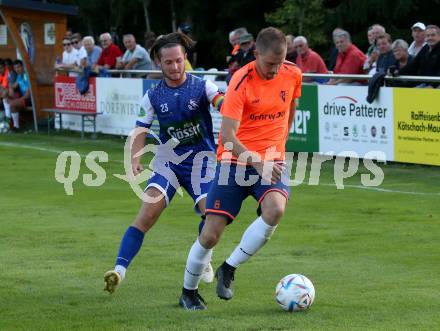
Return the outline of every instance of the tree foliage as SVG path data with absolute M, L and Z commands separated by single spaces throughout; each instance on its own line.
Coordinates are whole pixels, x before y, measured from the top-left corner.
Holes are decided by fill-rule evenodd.
M 266 14 L 266 18 L 267 22 L 282 28 L 286 33 L 290 33 L 296 36 L 301 35 L 306 36 L 306 37 L 311 45 L 320 45 L 325 44 L 327 40 L 325 21 L 328 10 L 323 6 L 324 0 L 285 0 L 280 3 L 278 8 L 273 12 Z

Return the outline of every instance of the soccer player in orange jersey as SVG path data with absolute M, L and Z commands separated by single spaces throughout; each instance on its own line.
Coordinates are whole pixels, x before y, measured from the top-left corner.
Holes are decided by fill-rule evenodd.
M 285 61 L 286 51 L 286 39 L 284 34 L 276 28 L 269 27 L 260 31 L 256 40 L 256 60 L 243 67 L 235 73 L 229 85 L 221 111 L 223 117 L 217 153 L 217 166 L 215 178 L 208 194 L 206 209 L 207 219 L 201 234 L 192 247 L 189 253 L 185 271 L 183 288 L 179 303 L 185 310 L 206 310 L 206 304 L 198 292 L 198 286 L 203 268 L 211 261 L 212 250 L 219 240 L 226 226 L 232 222 L 238 213 L 245 198 L 251 195 L 258 201 L 258 217 L 245 231 L 239 244 L 228 258 L 216 271 L 217 283 L 217 296 L 228 301 L 233 295 L 232 283 L 235 269 L 250 258 L 268 241 L 275 230 L 284 212 L 289 193 L 289 176 L 285 170 L 284 160 L 285 144 L 294 116 L 296 99 L 301 95 L 302 72 L 295 64 Z

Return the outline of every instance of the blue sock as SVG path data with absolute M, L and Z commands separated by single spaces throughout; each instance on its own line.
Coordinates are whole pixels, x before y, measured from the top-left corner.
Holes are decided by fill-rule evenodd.
M 199 237 L 201 233 L 204 225 L 205 223 L 205 218 L 207 217 L 203 216 L 202 217 L 202 218 L 199 224 L 199 226 L 198 231 Z
M 134 258 L 141 248 L 144 237 L 144 233 L 138 229 L 130 225 L 126 231 L 121 241 L 121 244 L 119 250 L 118 256 L 116 260 L 116 265 L 121 265 L 127 268 L 133 258 Z

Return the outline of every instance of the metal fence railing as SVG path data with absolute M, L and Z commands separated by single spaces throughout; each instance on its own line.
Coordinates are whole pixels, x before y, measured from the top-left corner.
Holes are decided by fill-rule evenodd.
M 373 75 L 362 75 L 340 74 L 334 74 L 332 73 L 326 74 L 304 73 L 302 76 L 312 78 L 335 79 L 369 80 Z M 440 83 L 440 77 L 430 76 L 395 76 L 387 75 L 384 80 L 391 81 L 397 81 L 420 82 L 429 82 Z M 147 76 L 153 74 L 159 76 L 163 73 L 159 70 L 117 70 L 113 69 L 107 71 L 108 73 L 117 76 L 124 77 L 130 75 L 135 75 L 131 78 L 136 78 L 136 76 L 143 75 Z M 229 73 L 226 71 L 216 71 L 207 70 L 203 71 L 186 71 L 189 73 L 194 74 L 200 76 L 211 76 L 226 77 Z M 71 70 L 57 69 L 57 71 L 64 72 L 81 72 L 81 70 Z

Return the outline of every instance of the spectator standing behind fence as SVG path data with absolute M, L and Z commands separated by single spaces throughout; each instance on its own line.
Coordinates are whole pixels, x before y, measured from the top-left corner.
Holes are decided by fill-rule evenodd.
M 229 41 L 232 47 L 231 54 L 229 55 L 234 56 L 239 52 L 240 48 L 240 37 L 243 35 L 248 34 L 248 32 L 246 28 L 245 27 L 242 27 L 235 29 L 229 33 Z M 229 61 L 227 58 L 227 62 Z
M 329 71 L 333 71 L 336 64 L 337 57 L 338 53 L 338 49 L 334 46 L 333 45 L 329 52 L 328 66 L 327 66 Z M 338 27 L 332 31 L 332 38 L 335 45 L 335 37 L 339 32 L 344 31 L 344 30 Z
M 386 33 L 376 38 L 376 42 L 379 52 L 379 56 L 377 62 L 376 71 L 382 73 L 386 73 L 389 67 L 396 65 L 397 61 L 392 50 L 392 40 L 389 34 Z
M 289 34 L 290 35 L 286 35 L 287 51 L 286 56 L 286 60 L 291 62 L 294 63 L 296 62 L 297 55 L 298 55 L 295 49 L 294 45 L 294 41 L 295 37 L 293 35 Z
M 63 40 L 63 46 L 64 50 L 62 55 L 62 59 L 61 63 L 56 63 L 55 66 L 56 69 L 74 70 L 79 68 L 78 56 L 78 52 L 73 46 L 70 38 L 65 37 Z M 69 72 L 69 76 L 73 76 L 74 77 L 78 75 L 78 73 L 74 72 Z
M 419 52 L 426 44 L 425 37 L 425 33 L 426 27 L 424 23 L 418 22 L 413 25 L 411 29 L 412 33 L 413 41 L 409 47 L 408 52 L 411 56 L 415 57 Z
M 197 42 L 195 41 L 193 46 L 189 49 L 187 51 L 187 61 L 188 61 L 190 65 L 189 67 L 187 62 L 185 68 L 186 71 L 190 71 L 197 67 L 197 57 L 196 46 Z M 187 23 L 183 23 L 178 26 L 177 32 L 182 33 L 194 40 L 191 34 L 192 30 L 192 28 L 191 24 Z
M 398 71 L 402 75 L 433 76 L 440 76 L 440 28 L 435 25 L 428 25 L 425 30 L 426 40 L 426 44 L 420 51 L 414 59 L 403 68 Z M 440 83 L 432 83 L 428 82 L 417 85 L 417 87 L 438 87 Z
M 363 65 L 366 59 L 365 54 L 361 51 L 353 44 L 352 45 L 350 34 L 346 31 L 342 31 L 337 33 L 336 32 L 334 39 L 338 54 L 334 71 L 335 74 L 347 74 L 358 75 L 364 73 Z M 362 82 L 346 78 L 339 78 L 337 79 L 332 79 L 326 84 L 333 85 L 360 85 Z
M 18 95 L 13 94 L 9 93 L 8 102 L 10 106 L 11 114 L 13 121 L 13 131 L 18 131 L 20 126 L 19 125 L 19 111 L 24 109 L 29 106 L 31 106 L 31 98 L 29 86 L 29 79 L 27 74 L 24 70 L 22 60 L 14 60 L 14 70 L 17 74 L 15 83 L 10 86 L 10 92 L 17 89 L 19 93 Z
M 156 34 L 152 31 L 146 31 L 144 35 L 144 47 L 150 55 L 151 46 L 152 47 L 156 39 Z
M 327 74 L 328 71 L 324 62 L 320 55 L 315 52 L 309 48 L 307 40 L 304 36 L 299 36 L 294 39 L 294 46 L 298 55 L 295 62 L 300 69 L 304 73 L 318 73 Z M 321 82 L 323 79 L 316 79 L 305 77 L 303 77 L 303 82 L 314 82 L 312 81 Z
M 240 66 L 241 67 L 255 60 L 255 54 L 254 56 L 255 48 L 255 43 L 252 34 L 248 33 L 241 36 L 239 40 L 240 44 L 240 49 L 236 56 L 237 56 L 237 59 Z
M 378 50 L 376 42 L 378 37 L 386 33 L 385 29 L 382 25 L 374 24 L 368 28 L 367 35 L 368 41 L 370 45 L 368 49 L 366 54 L 367 58 L 364 64 L 363 68 L 365 73 L 372 74 L 376 73 L 377 60 L 380 54 L 379 50 Z
M 99 59 L 97 63 L 94 68 L 99 70 L 103 68 L 108 69 L 114 69 L 116 65 L 116 59 L 122 56 L 122 52 L 118 46 L 113 43 L 110 33 L 107 32 L 100 35 L 100 42 L 102 47 L 102 51 Z
M 152 67 L 151 63 L 152 63 L 150 56 L 146 50 L 146 49 L 136 43 L 135 37 L 131 34 L 125 34 L 123 37 L 123 41 L 126 51 L 123 56 L 121 61 L 117 61 L 116 67 L 117 69 L 134 70 L 150 70 Z
M 87 53 L 82 43 L 82 37 L 80 33 L 74 33 L 71 39 L 72 45 L 77 51 L 77 62 L 81 68 L 84 68 L 87 64 Z
M 396 69 L 399 70 L 404 67 L 410 62 L 414 59 L 413 58 L 408 52 L 408 44 L 405 40 L 401 39 L 396 39 L 393 43 L 391 47 L 395 58 L 396 58 Z
M 82 42 L 87 54 L 87 66 L 92 67 L 97 63 L 100 57 L 102 50 L 100 47 L 95 45 L 95 41 L 93 37 L 91 36 L 88 36 L 84 37 Z

